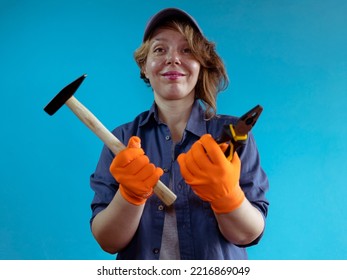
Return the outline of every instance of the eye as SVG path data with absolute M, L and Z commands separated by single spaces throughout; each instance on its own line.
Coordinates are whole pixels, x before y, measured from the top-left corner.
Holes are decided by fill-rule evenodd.
M 186 54 L 191 54 L 192 52 L 192 50 L 191 49 L 187 47 L 188 48 L 185 48 L 181 51 Z
M 155 47 L 153 50 L 154 53 L 163 53 L 165 51 L 164 48 L 160 47 Z

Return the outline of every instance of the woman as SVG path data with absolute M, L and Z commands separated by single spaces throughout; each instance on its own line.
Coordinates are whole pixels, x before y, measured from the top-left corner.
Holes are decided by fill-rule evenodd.
M 135 54 L 135 59 L 140 68 L 141 77 L 153 90 L 154 102 L 150 110 L 142 113 L 131 122 L 117 128 L 112 132 L 122 141 L 128 144 L 127 148 L 115 157 L 108 148 L 104 147 L 97 167 L 91 178 L 91 186 L 95 193 L 92 205 L 93 214 L 91 221 L 92 232 L 97 241 L 104 250 L 110 253 L 117 253 L 117 259 L 247 259 L 246 247 L 258 243 L 264 230 L 268 204 L 264 194 L 268 188 L 267 178 L 260 165 L 258 152 L 252 134 L 249 135 L 246 146 L 235 154 L 230 163 L 223 154 L 226 144 L 218 145 L 214 140 L 221 132 L 223 125 L 237 122 L 235 117 L 216 115 L 216 94 L 226 87 L 228 82 L 227 75 L 222 61 L 216 52 L 213 44 L 206 39 L 194 18 L 182 10 L 172 8 L 162 10 L 152 17 L 146 27 L 142 44 Z M 153 193 L 153 187 L 159 179 L 177 195 L 177 199 L 171 208 L 164 205 Z

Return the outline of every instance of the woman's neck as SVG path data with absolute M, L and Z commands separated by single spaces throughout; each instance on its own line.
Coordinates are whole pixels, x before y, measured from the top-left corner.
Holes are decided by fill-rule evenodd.
M 169 127 L 172 139 L 174 142 L 178 142 L 182 139 L 183 133 L 186 127 L 188 120 L 190 116 L 194 100 L 190 101 L 184 100 L 175 100 L 163 102 L 156 100 L 159 115 L 159 119 Z

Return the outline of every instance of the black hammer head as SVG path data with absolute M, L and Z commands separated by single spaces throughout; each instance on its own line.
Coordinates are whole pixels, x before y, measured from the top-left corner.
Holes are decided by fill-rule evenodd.
M 62 89 L 47 105 L 44 109 L 45 112 L 52 116 L 55 112 L 59 110 L 65 103 L 76 91 L 83 81 L 87 75 L 85 74 L 80 77 Z

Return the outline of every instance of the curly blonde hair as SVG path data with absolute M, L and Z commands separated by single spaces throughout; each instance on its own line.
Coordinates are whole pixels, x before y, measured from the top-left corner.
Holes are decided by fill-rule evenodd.
M 201 33 L 196 31 L 192 26 L 184 22 L 170 21 L 162 24 L 160 27 L 164 27 L 172 29 L 181 33 L 187 40 L 193 56 L 200 64 L 200 71 L 198 80 L 195 89 L 195 98 L 201 100 L 206 109 L 206 118 L 209 119 L 216 115 L 217 108 L 216 103 L 217 94 L 227 88 L 229 82 L 224 63 L 217 53 L 213 42 L 207 40 Z M 149 87 L 151 82 L 146 77 L 143 71 L 149 51 L 149 43 L 152 36 L 150 35 L 146 41 L 135 51 L 134 56 L 136 62 L 140 69 L 140 76 Z

